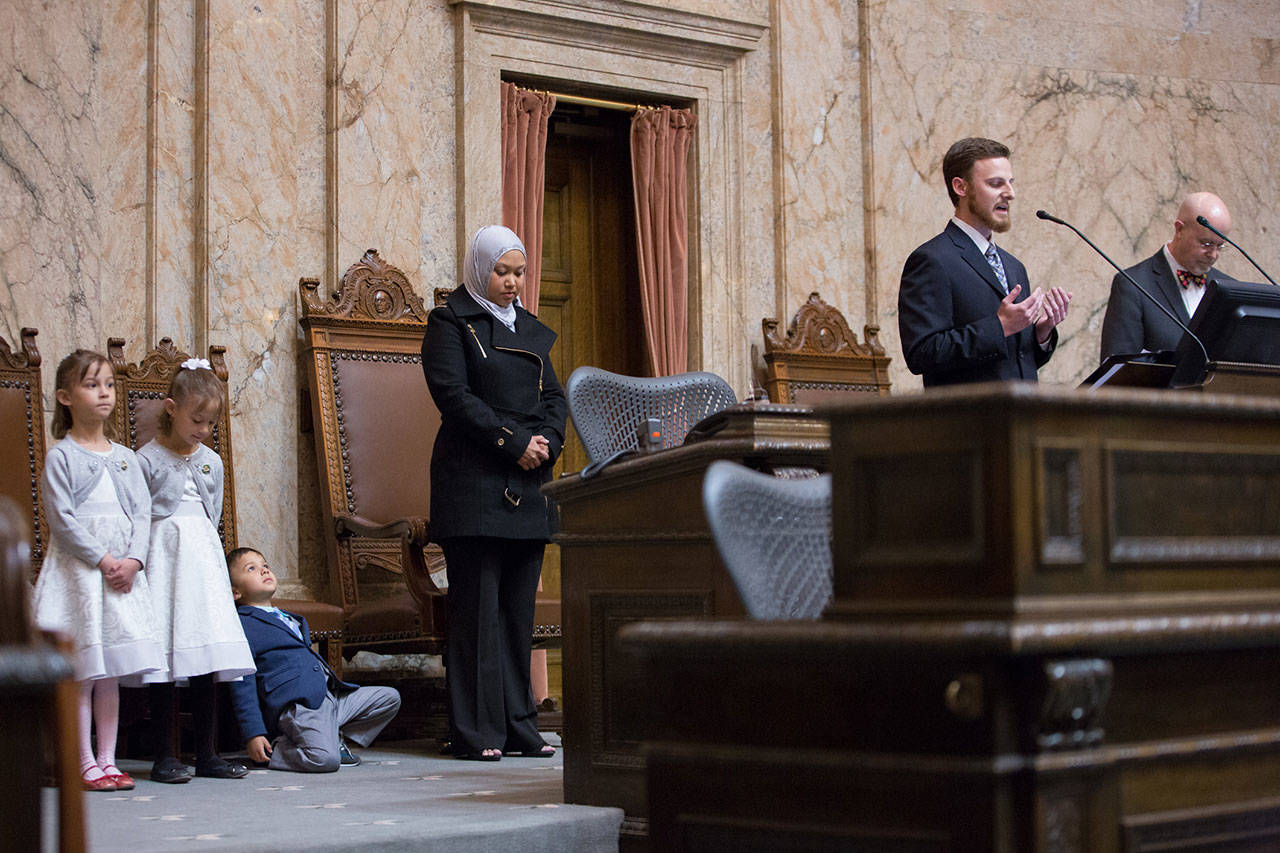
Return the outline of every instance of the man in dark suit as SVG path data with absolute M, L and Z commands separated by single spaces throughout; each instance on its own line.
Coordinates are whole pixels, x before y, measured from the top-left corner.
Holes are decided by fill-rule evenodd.
M 1230 214 L 1222 200 L 1212 193 L 1198 192 L 1186 196 L 1174 222 L 1174 237 L 1151 257 L 1125 270 L 1144 288 L 1185 323 L 1189 322 L 1204 293 L 1208 279 L 1234 280 L 1212 267 L 1225 245 L 1217 236 L 1196 221 L 1202 215 L 1223 234 L 1229 234 L 1231 227 Z M 1145 350 L 1155 352 L 1175 349 L 1184 333 L 1179 326 L 1121 275 L 1117 274 L 1113 279 L 1101 336 L 1101 356 L 1103 360 L 1114 354 L 1135 354 Z
M 250 758 L 275 769 L 303 772 L 333 772 L 342 765 L 359 763 L 342 742 L 344 737 L 367 747 L 399 711 L 400 694 L 391 687 L 360 687 L 340 680 L 312 648 L 306 619 L 271 606 L 277 583 L 263 556 L 254 549 L 238 548 L 227 555 L 228 568 L 241 622 L 257 668 L 256 674 L 230 684 L 234 708 Z
M 1066 316 L 1071 295 L 1060 288 L 1030 290 L 1025 268 L 1013 255 L 993 245 L 992 234 L 1006 232 L 1010 226 L 1009 206 L 1015 197 L 1008 147 L 991 139 L 965 138 L 952 145 L 943 159 L 944 180 L 956 212 L 942 233 L 917 248 L 907 260 L 902 273 L 898 304 L 900 334 L 907 367 L 922 376 L 925 387 L 972 382 L 1019 379 L 1036 381 L 1037 369 L 1048 361 L 1057 344 L 1057 326 Z

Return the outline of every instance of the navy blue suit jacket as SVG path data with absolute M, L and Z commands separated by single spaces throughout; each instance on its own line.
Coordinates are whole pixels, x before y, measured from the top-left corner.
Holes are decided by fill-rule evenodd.
M 256 736 L 273 737 L 277 732 L 277 721 L 281 712 L 296 701 L 312 709 L 318 708 L 329 690 L 340 692 L 357 689 L 355 685 L 338 680 L 326 663 L 312 648 L 309 628 L 305 618 L 289 613 L 300 625 L 302 637 L 298 637 L 276 615 L 253 606 L 241 605 L 237 610 L 257 668 L 256 674 L 230 684 L 230 690 L 237 719 L 245 742 Z
M 1116 354 L 1136 354 L 1145 349 L 1154 352 L 1176 349 L 1184 333 L 1180 327 L 1133 286 L 1122 274 L 1114 277 L 1104 318 L 1101 336 L 1101 360 Z M 1177 279 L 1166 258 L 1163 247 L 1152 256 L 1125 270 L 1145 289 L 1186 324 L 1190 321 Z M 1235 280 L 1215 268 L 1206 273 L 1206 280 Z
M 997 315 L 1004 293 L 994 272 L 969 235 L 949 221 L 944 231 L 913 251 L 903 267 L 898 302 L 899 331 L 906 363 L 911 372 L 922 376 L 925 387 L 951 384 L 1022 379 L 1036 381 L 1038 368 L 1048 361 L 1057 343 L 1057 329 L 1053 331 L 1047 350 L 1036 344 L 1034 325 L 1006 338 Z M 1021 284 L 1018 303 L 1028 297 L 1031 290 L 1024 265 L 1013 256 L 997 246 L 1010 290 Z

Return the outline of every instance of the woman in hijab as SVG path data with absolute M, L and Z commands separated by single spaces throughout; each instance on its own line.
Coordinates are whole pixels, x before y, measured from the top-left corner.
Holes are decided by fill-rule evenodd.
M 443 548 L 449 579 L 445 666 L 450 725 L 449 752 L 462 759 L 497 761 L 503 756 L 548 757 L 556 753 L 540 736 L 530 682 L 530 657 L 535 598 L 545 546 L 550 534 L 547 503 L 538 488 L 548 480 L 565 438 L 566 400 L 548 356 L 557 335 L 522 307 L 518 298 L 526 263 L 524 245 L 512 231 L 502 226 L 484 226 L 475 233 L 464 257 L 464 281 L 430 314 L 422 348 L 422 363 L 429 391 L 442 417 L 431 459 L 430 526 L 433 540 Z

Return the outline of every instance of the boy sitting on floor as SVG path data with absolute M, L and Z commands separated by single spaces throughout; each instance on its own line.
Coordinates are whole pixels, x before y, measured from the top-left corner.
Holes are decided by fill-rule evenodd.
M 258 673 L 230 684 L 235 712 L 251 759 L 275 769 L 303 772 L 333 772 L 342 765 L 360 762 L 346 747 L 343 737 L 367 748 L 400 708 L 400 696 L 393 687 L 360 687 L 340 680 L 311 646 L 309 626 L 302 617 L 280 610 L 270 603 L 278 585 L 262 554 L 251 548 L 238 548 L 227 554 L 227 565 L 238 612 Z

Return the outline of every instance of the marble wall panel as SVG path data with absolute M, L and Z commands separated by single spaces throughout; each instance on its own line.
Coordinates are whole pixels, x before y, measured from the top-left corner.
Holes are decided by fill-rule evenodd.
M 152 338 L 169 336 L 186 348 L 192 348 L 196 339 L 196 323 L 202 321 L 195 309 L 195 165 L 194 145 L 197 110 L 193 60 L 196 48 L 195 5 L 203 0 L 176 3 L 164 2 L 155 4 L 155 63 L 150 72 L 154 81 L 153 195 L 150 216 L 153 233 L 153 279 L 147 283 L 153 290 Z M 137 358 L 157 341 L 143 340 L 129 346 L 129 356 Z
M 1179 199 L 1192 190 L 1211 189 L 1224 196 L 1236 217 L 1236 237 L 1265 235 L 1280 225 L 1272 205 L 1276 184 L 1274 129 L 1280 94 L 1273 84 L 1276 52 L 1274 4 L 1149 2 L 1141 15 L 1126 5 L 1034 2 L 1012 11 L 995 3 L 873 1 L 871 8 L 875 170 L 880 261 L 876 284 L 896 388 L 919 388 L 919 380 L 906 373 L 896 332 L 896 296 L 901 265 L 911 250 L 943 227 L 952 210 L 941 181 L 941 157 L 950 143 L 964 135 L 990 135 L 1012 145 L 1017 192 L 1013 230 L 999 241 L 1026 263 L 1033 284 L 1068 286 L 1076 295 L 1056 354 L 1041 379 L 1074 385 L 1097 365 L 1100 326 L 1113 271 L 1067 230 L 1033 218 L 1041 206 L 1076 224 L 1125 267 L 1153 253 L 1168 236 Z M 1229 273 L 1250 276 L 1229 256 L 1221 264 Z M 1242 52 L 1240 32 L 1255 34 Z
M 866 316 L 861 151 L 861 103 L 859 78 L 857 6 L 841 0 L 780 0 L 772 37 L 778 40 L 779 109 L 781 126 L 780 196 L 777 214 L 781 237 L 779 248 L 786 287 L 777 316 L 786 323 L 814 290 L 843 312 L 853 328 L 860 333 Z
M 10 2 L 4 10 L 4 33 L 0 40 L 0 333 L 14 344 L 23 325 L 39 328 L 37 343 L 45 360 L 45 407 L 49 409 L 54 370 L 61 357 L 78 346 L 104 350 L 107 335 L 140 336 L 145 319 L 145 291 L 136 285 L 144 270 L 146 95 L 146 3 L 91 4 Z
M 209 6 L 208 200 L 208 341 L 228 346 L 240 541 L 263 551 L 285 582 L 317 588 L 323 584 L 323 558 L 317 536 L 298 536 L 309 522 L 318 535 L 318 510 L 302 511 L 298 501 L 314 497 L 301 489 L 297 391 L 298 277 L 324 269 L 325 85 L 323 3 L 301 0 L 289 4 L 213 3 Z
M 454 86 L 453 14 L 445 0 L 408 0 L 404 2 L 359 1 L 338 3 L 338 65 L 337 172 L 339 176 L 337 222 L 339 275 L 369 248 L 377 248 L 384 259 L 403 270 L 413 286 L 428 302 L 433 288 L 455 285 L 460 267 L 455 238 Z

